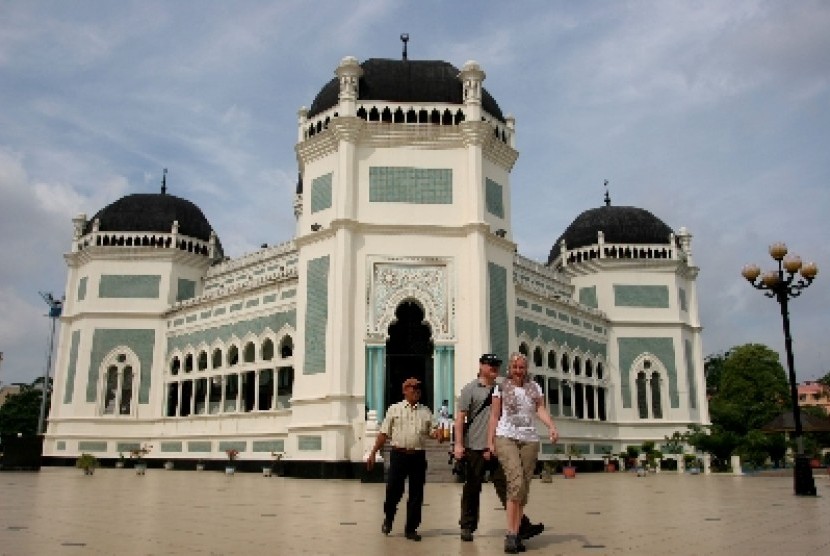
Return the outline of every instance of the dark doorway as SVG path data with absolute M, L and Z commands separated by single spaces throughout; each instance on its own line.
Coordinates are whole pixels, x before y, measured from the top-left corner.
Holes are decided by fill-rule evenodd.
M 425 313 L 418 304 L 412 301 L 405 301 L 399 305 L 395 312 L 396 320 L 389 328 L 389 338 L 386 344 L 386 407 L 403 399 L 402 384 L 407 378 L 414 377 L 422 381 L 422 390 L 421 403 L 431 408 L 433 407 L 432 393 L 433 387 L 433 344 L 429 325 L 423 322 Z

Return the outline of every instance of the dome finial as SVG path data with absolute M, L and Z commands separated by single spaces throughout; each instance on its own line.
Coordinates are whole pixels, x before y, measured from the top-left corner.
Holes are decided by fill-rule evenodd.
M 167 170 L 165 167 L 163 170 L 163 175 L 161 187 L 161 194 L 165 196 L 167 189 L 166 184 L 166 180 Z
M 408 33 L 402 33 L 400 36 L 401 41 L 403 42 L 403 47 L 402 58 L 405 62 L 406 61 L 408 60 L 407 48 L 407 44 L 409 40 L 409 36 Z
M 605 206 L 611 206 L 611 201 L 608 188 L 609 181 L 606 179 L 604 180 L 605 194 L 604 198 L 605 204 Z

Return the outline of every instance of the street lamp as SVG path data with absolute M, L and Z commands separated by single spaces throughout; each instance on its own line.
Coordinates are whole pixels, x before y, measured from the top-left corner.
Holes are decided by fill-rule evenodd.
M 778 265 L 778 269 L 762 273 L 757 265 L 752 264 L 744 266 L 742 274 L 754 288 L 765 291 L 764 295 L 777 300 L 781 309 L 793 415 L 797 449 L 794 473 L 794 489 L 796 495 L 816 495 L 816 489 L 808 459 L 804 454 L 800 408 L 798 404 L 798 397 L 788 310 L 788 299 L 797 297 L 811 284 L 818 272 L 816 264 L 812 262 L 803 265 L 799 256 L 787 255 L 788 249 L 784 243 L 775 243 L 769 247 L 769 253 Z
M 44 424 L 45 420 L 46 401 L 49 390 L 49 379 L 51 371 L 56 322 L 61 315 L 63 302 L 61 300 L 55 299 L 51 293 L 38 292 L 44 300 L 50 307 L 48 316 L 51 320 L 51 329 L 47 357 L 47 361 L 42 388 L 42 396 L 39 416 L 37 428 L 37 435 L 42 435 L 45 430 Z

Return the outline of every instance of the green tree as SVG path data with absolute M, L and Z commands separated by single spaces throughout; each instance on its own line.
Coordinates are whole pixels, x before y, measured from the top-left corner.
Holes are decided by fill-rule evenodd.
M 753 463 L 760 465 L 769 457 L 777 461 L 783 454 L 783 437 L 779 435 L 766 435 L 760 432 L 761 428 L 789 406 L 789 389 L 786 374 L 775 351 L 761 344 L 746 344 L 735 347 L 721 355 L 714 355 L 707 358 L 707 388 L 711 396 L 709 406 L 712 425 L 706 429 L 697 426 L 691 427 L 686 435 L 687 442 L 700 450 L 712 453 L 718 467 L 723 468 L 728 464 L 729 456 L 736 453 Z
M 707 356 L 704 360 L 704 370 L 707 394 L 711 396 L 717 393 L 723 370 L 724 362 L 731 352 L 727 351 L 726 352 Z
M 822 378 L 818 379 L 817 383 L 818 382 L 827 386 L 830 387 L 830 372 L 827 372 Z
M 758 344 L 746 344 L 732 349 L 724 361 L 717 392 L 710 401 L 710 414 L 713 422 L 743 437 L 750 431 L 759 429 L 787 408 L 789 397 L 789 389 L 786 375 L 776 352 L 765 346 Z
M 40 378 L 31 384 L 22 386 L 20 392 L 8 397 L 4 404 L 0 407 L 0 433 L 4 435 L 21 433 L 25 436 L 34 436 L 37 432 L 37 425 L 39 417 L 42 395 L 40 384 L 44 381 Z M 47 417 L 49 407 L 47 397 Z

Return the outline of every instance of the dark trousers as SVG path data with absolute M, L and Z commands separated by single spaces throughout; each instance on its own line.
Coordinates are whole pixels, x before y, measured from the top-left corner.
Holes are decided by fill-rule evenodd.
M 415 532 L 421 522 L 423 499 L 423 495 L 427 466 L 425 451 L 417 451 L 409 453 L 391 450 L 384 508 L 385 517 L 389 524 L 393 522 L 397 510 L 397 506 L 403 495 L 408 477 L 408 484 L 407 514 L 405 528 L 406 533 Z
M 466 478 L 462 491 L 460 528 L 472 531 L 477 530 L 480 512 L 480 493 L 488 471 L 490 472 L 490 480 L 503 507 L 506 507 L 506 478 L 501 466 L 496 458 L 484 459 L 483 451 L 466 449 L 465 453 L 466 471 Z M 529 519 L 523 514 L 521 528 L 527 528 L 530 524 Z

